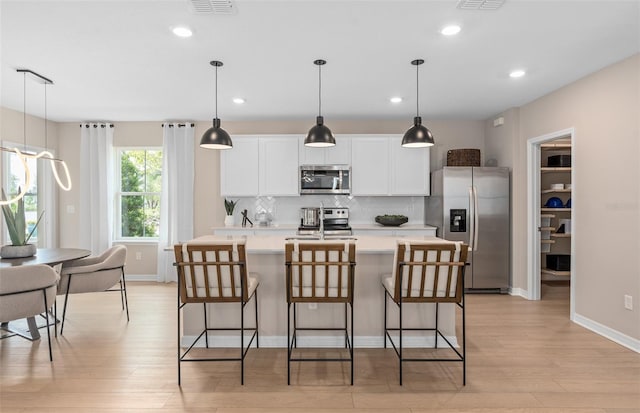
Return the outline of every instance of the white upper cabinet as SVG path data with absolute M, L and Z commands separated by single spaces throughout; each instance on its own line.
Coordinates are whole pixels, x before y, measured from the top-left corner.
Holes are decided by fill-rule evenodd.
M 401 135 L 383 137 L 375 136 L 361 136 L 352 138 L 352 195 L 365 196 L 387 195 L 420 196 L 428 195 L 430 186 L 429 170 L 429 148 L 401 148 Z
M 298 141 L 297 137 L 291 136 L 270 136 L 270 137 L 260 137 L 260 195 L 269 196 L 297 196 L 299 193 L 298 182 Z
M 351 165 L 351 138 L 347 136 L 335 135 L 336 145 L 332 147 L 324 148 L 320 148 L 308 147 L 304 145 L 304 136 L 299 139 L 299 165 L 327 165 L 340 164 Z
M 259 141 L 258 137 L 232 137 L 233 143 L 233 148 L 221 151 L 220 158 L 221 158 L 220 167 L 221 186 L 220 191 L 222 196 L 257 196 L 259 193 Z
M 430 150 L 427 148 L 405 148 L 401 146 L 402 136 L 395 138 L 390 138 L 391 170 L 391 195 L 405 195 L 410 196 L 430 194 Z
M 361 196 L 387 195 L 390 193 L 389 189 L 390 179 L 389 175 L 390 171 L 390 158 L 388 149 L 389 139 L 385 137 L 359 136 L 351 138 L 351 142 L 352 154 L 351 159 L 352 173 L 352 195 Z
M 234 145 L 232 149 L 221 151 L 221 196 L 298 196 L 298 151 L 297 138 L 293 136 L 243 136 L 241 137 L 232 137 Z

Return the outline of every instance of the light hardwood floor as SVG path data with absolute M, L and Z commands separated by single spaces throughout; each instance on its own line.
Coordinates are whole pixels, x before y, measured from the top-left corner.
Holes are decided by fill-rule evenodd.
M 0 341 L 0 411 L 4 413 L 23 412 L 214 412 L 218 413 L 265 412 L 451 412 L 496 412 L 545 413 L 549 412 L 622 413 L 640 412 L 640 355 L 569 322 L 568 286 L 543 286 L 543 301 L 535 302 L 516 297 L 492 295 L 468 295 L 468 385 L 461 386 L 461 364 L 414 363 L 405 366 L 404 386 L 398 386 L 397 359 L 391 349 L 356 349 L 355 386 L 348 385 L 348 365 L 331 363 L 294 365 L 291 387 L 286 385 L 286 349 L 264 349 L 249 351 L 244 387 L 239 384 L 239 367 L 237 363 L 183 363 L 183 388 L 177 386 L 176 347 L 175 285 L 128 283 L 131 321 L 127 323 L 116 293 L 73 295 L 70 300 L 64 336 L 53 341 L 54 362 L 49 363 L 46 340 L 34 343 L 15 337 Z

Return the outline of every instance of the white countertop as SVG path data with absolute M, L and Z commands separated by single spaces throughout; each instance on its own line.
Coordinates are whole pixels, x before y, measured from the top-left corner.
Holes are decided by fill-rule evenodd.
M 385 226 L 376 223 L 364 224 L 359 224 L 353 223 L 351 226 L 353 230 L 426 230 L 436 230 L 438 227 L 422 224 L 404 224 L 400 226 Z M 277 223 L 269 226 L 259 226 L 257 225 L 244 227 L 240 226 L 226 227 L 228 226 L 216 227 L 211 228 L 214 230 L 254 230 L 258 231 L 279 230 L 292 230 L 297 231 L 299 224 L 281 224 Z
M 284 236 L 232 236 L 206 235 L 192 240 L 198 242 L 203 242 L 219 240 L 227 240 L 242 239 L 246 240 L 246 252 L 249 254 L 263 254 L 284 253 L 284 245 L 288 237 Z M 392 254 L 396 251 L 397 240 L 401 240 L 405 242 L 413 240 L 422 241 L 443 242 L 447 243 L 451 242 L 436 237 L 424 236 L 420 236 L 409 238 L 404 237 L 400 238 L 385 236 L 354 236 L 353 238 L 356 245 L 356 253 L 369 254 Z

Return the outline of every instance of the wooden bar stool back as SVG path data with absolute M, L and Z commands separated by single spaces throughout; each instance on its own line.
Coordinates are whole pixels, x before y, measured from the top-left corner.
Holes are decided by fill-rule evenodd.
M 178 383 L 181 384 L 181 362 L 210 361 L 241 361 L 241 383 L 244 384 L 244 362 L 246 355 L 254 340 L 259 348 L 258 321 L 258 303 L 257 290 L 259 283 L 257 274 L 248 275 L 244 240 L 200 243 L 196 242 L 174 245 L 175 260 L 178 276 Z M 240 357 L 216 358 L 198 358 L 186 357 L 195 344 L 204 336 L 206 348 L 209 348 L 209 331 L 240 331 Z M 204 321 L 204 329 L 183 354 L 181 351 L 181 336 L 180 311 L 188 304 L 198 304 L 203 303 Z M 209 327 L 207 319 L 208 311 L 208 304 L 219 304 L 222 303 L 238 304 L 240 312 L 240 327 Z M 244 310 L 251 298 L 255 298 L 255 327 L 245 327 Z M 245 329 L 253 332 L 246 346 L 244 335 Z
M 399 240 L 395 254 L 393 271 L 391 275 L 383 275 L 382 282 L 385 293 L 384 325 L 385 331 L 385 349 L 389 339 L 399 359 L 399 369 L 400 385 L 402 385 L 403 372 L 402 368 L 403 362 L 430 362 L 439 361 L 446 362 L 457 361 L 463 363 L 463 385 L 466 384 L 466 334 L 464 296 L 464 271 L 467 258 L 468 246 L 462 243 L 447 242 L 437 243 L 426 241 L 417 241 Z M 438 337 L 442 338 L 455 353 L 456 358 L 407 358 L 403 356 L 403 332 L 408 331 L 434 331 L 435 347 L 438 348 Z M 441 303 L 453 304 L 460 308 L 462 313 L 462 348 L 460 352 L 438 329 L 438 310 Z M 415 303 L 435 303 L 435 328 L 408 328 L 403 326 L 403 312 L 406 306 Z M 387 327 L 387 302 L 389 298 L 398 307 L 398 328 Z M 399 332 L 397 345 L 389 331 Z
M 288 384 L 290 384 L 291 366 L 291 361 L 340 362 L 350 361 L 351 373 L 351 382 L 353 386 L 353 294 L 355 267 L 355 243 L 347 241 L 300 241 L 285 243 L 287 312 L 288 374 Z M 350 355 L 346 358 L 305 358 L 293 356 L 293 350 L 297 348 L 298 331 L 313 331 L 311 330 L 340 331 L 344 332 L 345 347 Z M 344 319 L 343 326 L 337 327 L 297 327 L 297 303 L 313 303 L 324 304 L 331 303 L 344 304 Z M 293 306 L 293 335 L 291 331 L 291 310 Z M 348 320 L 348 313 L 350 313 L 350 324 Z M 349 323 L 351 328 L 349 333 Z

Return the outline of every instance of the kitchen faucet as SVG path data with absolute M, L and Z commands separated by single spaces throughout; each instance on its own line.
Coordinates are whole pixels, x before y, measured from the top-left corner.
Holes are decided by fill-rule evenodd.
M 322 200 L 320 203 L 320 211 L 319 215 L 320 225 L 319 229 L 320 235 L 320 239 L 323 240 L 324 240 L 324 206 Z

